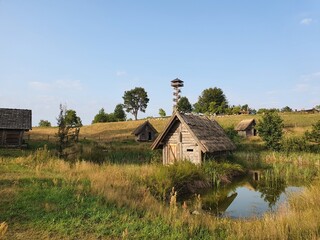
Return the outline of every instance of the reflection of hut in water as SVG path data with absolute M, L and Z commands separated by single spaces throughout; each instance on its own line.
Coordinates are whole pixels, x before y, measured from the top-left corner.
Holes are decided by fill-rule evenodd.
M 203 209 L 214 213 L 218 215 L 220 215 L 224 213 L 229 207 L 235 199 L 237 197 L 238 193 L 236 192 L 230 193 L 232 194 L 227 195 L 222 192 L 218 193 L 220 194 L 215 195 L 211 195 L 211 197 L 207 197 L 203 199 L 202 198 L 203 204 Z
M 154 140 L 157 133 L 158 133 L 157 131 L 152 125 L 149 121 L 145 121 L 145 122 L 136 128 L 132 133 L 133 134 L 136 136 L 136 140 L 139 141 L 152 141 Z
M 239 135 L 245 137 L 256 136 L 256 128 L 255 130 L 256 123 L 255 119 L 245 119 L 247 120 L 242 120 L 235 128 Z

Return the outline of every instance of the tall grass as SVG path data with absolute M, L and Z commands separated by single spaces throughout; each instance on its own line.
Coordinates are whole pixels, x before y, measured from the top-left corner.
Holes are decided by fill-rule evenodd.
M 18 196 L 30 196 L 21 200 L 22 212 L 16 207 L 16 213 L 23 215 L 23 211 L 33 210 L 46 219 L 47 223 L 53 226 L 48 230 L 41 229 L 36 223 L 39 219 L 32 215 L 28 218 L 31 225 L 26 226 L 16 218 L 6 221 L 9 225 L 7 233 L 12 239 L 24 228 L 32 228 L 36 226 L 43 236 L 54 238 L 53 233 L 61 237 L 71 236 L 75 238 L 104 237 L 119 238 L 126 236 L 137 239 L 149 237 L 183 239 L 189 238 L 208 239 L 318 239 L 320 235 L 320 202 L 318 201 L 320 182 L 316 181 L 301 194 L 291 196 L 288 206 L 282 206 L 277 213 L 269 213 L 258 219 L 234 220 L 226 218 L 218 218 L 205 214 L 192 214 L 195 207 L 177 204 L 179 193 L 175 194 L 176 190 L 170 196 L 171 204 L 167 205 L 153 196 L 150 188 L 145 181 L 157 175 L 160 167 L 156 164 L 132 165 L 105 164 L 99 165 L 88 162 L 78 162 L 71 164 L 52 157 L 45 153 L 38 153 L 28 158 L 22 157 L 15 160 L 10 160 L 10 164 L 20 165 L 28 169 L 29 177 L 39 179 L 47 178 L 52 180 L 39 183 L 35 179 L 28 184 L 36 184 Z M 320 156 L 306 154 L 289 156 L 285 154 L 265 152 L 259 157 L 276 164 L 280 161 L 286 161 L 296 166 L 305 166 L 305 164 L 316 163 Z M 61 221 L 53 222 L 49 215 L 58 211 L 63 217 Z M 185 170 L 174 169 L 167 171 L 174 176 L 183 175 Z M 70 199 L 64 203 L 57 200 L 63 195 L 63 199 Z M 87 229 L 93 229 L 98 235 L 92 233 Z M 158 183 L 165 179 L 159 176 Z M 30 206 L 31 200 L 37 204 Z M 4 221 L 3 217 L 0 213 L 0 221 Z M 292 175 L 301 173 L 292 171 Z M 1 175 L 0 179 L 4 179 L 5 175 Z M 201 206 L 201 196 L 198 202 Z M 18 171 L 16 177 L 21 176 Z M 181 169 L 187 167 L 181 165 Z M 103 209 L 109 209 L 105 213 Z M 10 223 L 14 223 L 12 229 Z M 278 172 L 282 171 L 279 166 Z M 25 185 L 19 186 L 24 189 Z M 45 230 L 50 232 L 44 234 Z M 11 175 L 12 183 L 14 178 Z M 300 156 L 303 161 L 299 161 Z

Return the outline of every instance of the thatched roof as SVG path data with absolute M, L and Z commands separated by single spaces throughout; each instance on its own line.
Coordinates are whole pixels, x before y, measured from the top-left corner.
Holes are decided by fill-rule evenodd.
M 250 127 L 251 124 L 254 124 L 255 126 L 255 119 L 245 119 L 247 120 L 242 120 L 235 128 L 236 131 L 244 131 L 249 127 Z
M 137 135 L 139 135 L 148 125 L 149 127 L 154 133 L 158 133 L 157 131 L 149 121 L 148 120 L 146 121 L 135 129 L 132 133 L 132 134 Z
M 16 109 L 0 108 L 0 129 L 11 129 L 28 130 L 32 129 L 32 112 L 31 110 L 21 109 Z
M 228 151 L 235 150 L 235 146 L 233 142 L 229 139 L 220 125 L 215 121 L 210 119 L 205 116 L 201 116 L 190 114 L 184 114 L 177 112 L 175 112 L 169 121 L 164 131 L 155 141 L 151 147 L 153 149 L 161 148 L 164 143 L 162 142 L 165 137 L 169 131 L 176 121 L 180 121 L 188 130 L 193 137 L 204 153 L 210 153 L 222 151 Z

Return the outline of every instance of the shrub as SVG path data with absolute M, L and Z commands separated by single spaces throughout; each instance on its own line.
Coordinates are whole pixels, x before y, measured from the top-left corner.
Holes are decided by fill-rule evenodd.
M 275 112 L 267 112 L 262 118 L 260 122 L 257 125 L 257 129 L 259 134 L 263 140 L 266 144 L 267 148 L 271 149 L 272 150 L 280 150 L 281 144 L 282 135 L 282 131 L 284 126 L 283 121 L 279 115 Z
M 294 152 L 308 151 L 308 146 L 305 138 L 303 137 L 289 137 L 284 139 L 283 139 L 281 143 L 281 149 L 285 152 L 287 153 Z
M 233 142 L 236 144 L 239 144 L 241 142 L 241 138 L 236 130 L 234 129 L 234 125 L 231 125 L 231 126 L 224 128 L 224 130 L 226 134 L 232 141 Z
M 201 167 L 194 164 L 189 161 L 181 161 L 169 166 L 159 166 L 157 172 L 148 179 L 146 183 L 150 189 L 151 193 L 159 199 L 163 200 L 167 200 L 172 189 L 173 188 L 178 193 L 178 197 L 190 193 L 190 189 L 188 187 L 196 181 L 201 181 L 206 182 L 206 179 Z

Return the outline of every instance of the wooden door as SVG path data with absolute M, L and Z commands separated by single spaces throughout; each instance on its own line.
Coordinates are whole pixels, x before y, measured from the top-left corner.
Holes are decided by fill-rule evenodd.
M 170 164 L 174 163 L 177 159 L 177 144 L 169 144 L 168 147 L 168 156 L 167 161 L 168 159 L 168 164 Z

